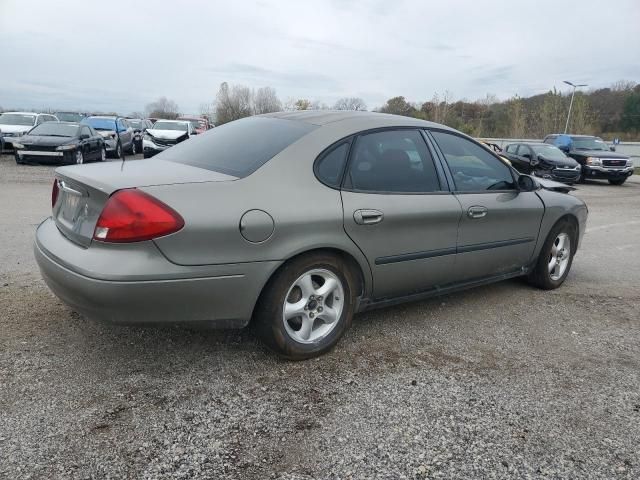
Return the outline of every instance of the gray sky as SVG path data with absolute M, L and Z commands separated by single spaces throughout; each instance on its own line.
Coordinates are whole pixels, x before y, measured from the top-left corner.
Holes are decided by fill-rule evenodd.
M 412 101 L 429 100 L 435 92 L 450 91 L 454 98 L 478 99 L 489 93 L 505 99 L 515 94 L 526 96 L 547 91 L 566 79 L 596 87 L 608 86 L 618 79 L 640 80 L 640 0 L 577 1 L 561 0 L 454 0 L 438 1 L 402 0 L 368 0 L 146 1 L 0 0 L 0 106 L 32 108 L 48 107 L 93 110 L 139 111 L 160 95 L 175 100 L 183 113 L 197 112 L 201 103 L 213 101 L 221 81 L 253 87 L 273 86 L 281 99 L 305 97 L 332 105 L 341 96 L 361 96 L 371 109 L 381 105 L 390 96 L 403 95 Z

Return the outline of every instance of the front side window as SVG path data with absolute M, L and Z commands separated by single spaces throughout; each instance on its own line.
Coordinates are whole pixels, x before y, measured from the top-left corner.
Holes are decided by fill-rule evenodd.
M 511 144 L 506 147 L 506 152 L 508 153 L 515 154 L 517 150 L 518 144 Z
M 526 145 L 520 145 L 517 154 L 522 157 L 524 157 L 528 155 L 530 158 L 531 154 L 529 147 Z
M 436 169 L 433 160 L 421 133 L 417 130 L 407 130 L 390 130 L 361 135 L 356 140 L 345 180 L 345 188 L 361 191 L 378 192 L 414 193 L 423 193 L 440 191 L 441 189 Z
M 433 131 L 432 133 L 438 145 L 444 156 L 454 179 L 456 190 L 462 192 L 470 192 L 504 190 L 511 190 L 516 188 L 514 180 L 509 167 L 480 146 L 469 140 L 460 136 L 445 132 Z

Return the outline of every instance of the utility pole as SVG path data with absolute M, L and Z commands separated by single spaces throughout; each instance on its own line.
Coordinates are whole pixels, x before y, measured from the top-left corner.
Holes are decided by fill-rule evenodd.
M 569 85 L 573 87 L 573 90 L 571 98 L 570 105 L 567 117 L 564 133 L 566 134 L 568 129 L 572 107 L 573 102 L 575 94 L 576 88 L 581 87 L 585 87 L 589 85 L 585 84 L 574 84 L 570 82 L 565 80 L 564 83 Z

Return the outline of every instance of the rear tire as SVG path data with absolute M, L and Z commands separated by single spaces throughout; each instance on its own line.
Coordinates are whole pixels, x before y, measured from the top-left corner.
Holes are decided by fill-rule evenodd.
M 119 141 L 116 146 L 115 153 L 115 158 L 122 158 L 122 147 Z
M 283 357 L 292 360 L 304 360 L 322 355 L 334 347 L 351 324 L 355 309 L 355 277 L 348 265 L 339 257 L 324 253 L 316 253 L 300 257 L 284 264 L 268 282 L 261 295 L 254 311 L 254 325 L 259 335 L 268 347 Z
M 624 179 L 610 179 L 608 180 L 611 185 L 615 185 L 618 186 L 624 184 L 626 180 L 626 178 L 622 178 Z
M 535 266 L 533 270 L 527 277 L 529 283 L 539 288 L 546 290 L 556 289 L 562 285 L 570 270 L 577 245 L 577 234 L 575 226 L 570 222 L 566 220 L 561 220 L 552 228 L 541 250 Z

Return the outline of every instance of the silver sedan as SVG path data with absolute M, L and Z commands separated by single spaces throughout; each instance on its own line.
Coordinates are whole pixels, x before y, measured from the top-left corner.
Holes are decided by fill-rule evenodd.
M 338 342 L 358 311 L 437 295 L 518 276 L 526 276 L 533 285 L 545 289 L 557 288 L 565 281 L 585 229 L 588 210 L 583 202 L 567 193 L 570 187 L 518 174 L 497 155 L 467 136 L 444 126 L 405 117 L 373 113 L 316 111 L 271 114 L 238 120 L 211 130 L 170 148 L 152 159 L 57 168 L 52 193 L 52 215 L 37 228 L 35 254 L 44 279 L 56 295 L 85 316 L 113 323 L 201 322 L 221 327 L 243 327 L 252 322 L 268 346 L 289 359 L 305 359 L 324 353 Z

